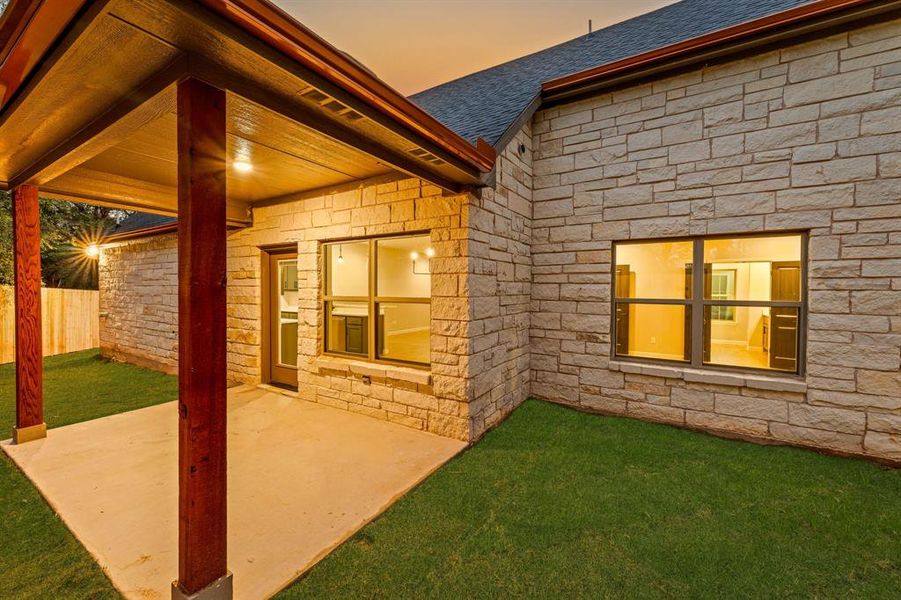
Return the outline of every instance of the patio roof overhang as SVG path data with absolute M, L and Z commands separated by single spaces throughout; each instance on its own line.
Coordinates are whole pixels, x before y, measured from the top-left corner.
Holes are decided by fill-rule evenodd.
M 275 201 L 295 194 L 396 171 L 419 177 L 452 192 L 482 184 L 495 163 L 494 148 L 482 141 L 474 146 L 448 129 L 357 63 L 265 0 L 12 0 L 0 23 L 0 188 L 11 189 L 24 184 L 37 186 L 45 196 L 175 215 L 177 202 L 176 83 L 192 77 L 226 91 L 228 220 L 231 225 L 248 224 L 254 203 Z M 244 173 L 231 167 L 238 161 L 251 163 L 252 170 Z
M 227 567 L 226 387 L 227 383 L 227 227 L 251 224 L 254 204 L 270 204 L 305 193 L 393 172 L 407 173 L 453 192 L 481 185 L 494 166 L 495 152 L 486 142 L 470 145 L 356 63 L 265 0 L 12 0 L 0 22 L 0 188 L 12 190 L 16 315 L 16 444 L 46 437 L 43 410 L 39 191 L 45 196 L 178 216 L 178 329 L 179 567 L 172 598 L 232 598 L 232 579 Z

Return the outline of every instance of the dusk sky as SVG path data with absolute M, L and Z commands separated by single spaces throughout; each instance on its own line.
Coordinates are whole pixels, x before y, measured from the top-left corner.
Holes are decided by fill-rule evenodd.
M 401 92 L 408 95 L 447 81 L 571 39 L 588 31 L 588 20 L 592 19 L 594 30 L 673 3 L 673 0 L 306 0 L 274 0 L 277 4 L 340 49 L 352 55 Z

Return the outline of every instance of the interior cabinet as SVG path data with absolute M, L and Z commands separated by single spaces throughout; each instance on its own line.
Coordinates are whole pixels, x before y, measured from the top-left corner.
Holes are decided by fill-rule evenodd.
M 368 349 L 367 330 L 368 325 L 367 323 L 368 319 L 364 317 L 344 317 L 345 325 L 345 340 L 344 338 L 345 351 L 352 353 L 361 354 L 366 353 Z
M 368 351 L 368 317 L 364 316 L 333 314 L 329 322 L 328 335 L 329 348 L 334 351 L 365 355 Z

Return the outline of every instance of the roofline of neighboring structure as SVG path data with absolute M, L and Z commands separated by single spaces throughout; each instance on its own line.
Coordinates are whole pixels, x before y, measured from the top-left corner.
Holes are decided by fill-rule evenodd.
M 178 221 L 149 227 L 145 227 L 127 231 L 120 233 L 113 233 L 103 236 L 103 243 L 111 243 L 149 236 L 160 235 L 166 233 L 178 231 Z
M 725 46 L 730 46 L 811 21 L 822 19 L 845 12 L 872 6 L 881 12 L 901 3 L 882 0 L 816 0 L 807 4 L 732 26 L 680 42 L 544 82 L 542 86 L 542 97 L 547 100 L 558 100 L 592 91 L 633 73 L 639 73 L 653 67 L 691 57 Z M 797 35 L 801 32 L 788 30 L 788 34 Z
M 368 70 L 267 0 L 196 0 L 202 5 L 239 27 L 264 43 L 350 93 L 381 113 L 481 172 L 487 173 L 494 167 L 496 152 L 490 144 L 480 138 L 474 146 L 374 75 Z M 59 2 L 44 0 L 12 0 L 0 21 L 0 112 L 48 50 L 53 46 L 76 16 L 88 4 L 88 0 L 71 0 Z

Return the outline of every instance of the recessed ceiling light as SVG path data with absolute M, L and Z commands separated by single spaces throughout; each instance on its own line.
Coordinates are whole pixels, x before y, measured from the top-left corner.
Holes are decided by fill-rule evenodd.
M 247 173 L 253 171 L 253 167 L 251 163 L 247 161 L 239 160 L 240 161 L 235 161 L 231 164 L 235 170 L 243 173 Z

